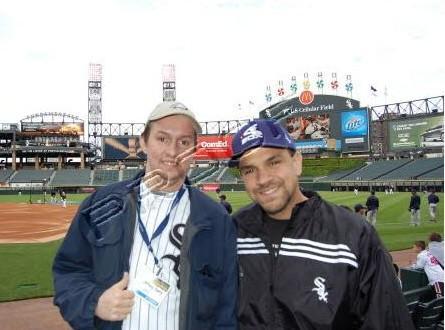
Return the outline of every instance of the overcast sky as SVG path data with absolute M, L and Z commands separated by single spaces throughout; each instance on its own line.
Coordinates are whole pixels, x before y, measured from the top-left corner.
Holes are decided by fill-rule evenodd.
M 330 82 L 332 73 L 336 73 L 340 84 L 338 95 L 346 95 L 344 88 L 346 74 L 351 76 L 354 89 L 352 95 L 364 105 L 385 104 L 384 88 L 387 88 L 386 103 L 443 95 L 445 88 L 444 34 L 445 28 L 445 0 L 374 0 L 370 1 L 262 0 L 158 0 L 78 0 L 74 1 L 52 0 L 0 0 L 0 122 L 16 122 L 33 113 L 52 111 L 74 114 L 87 121 L 87 87 L 89 62 L 103 64 L 103 122 L 144 122 L 155 105 L 162 100 L 162 64 L 176 64 L 177 99 L 193 110 L 200 121 L 249 118 L 264 107 L 266 86 L 270 84 L 273 94 L 280 79 L 288 88 L 292 76 L 296 76 L 298 87 L 301 92 L 304 74 L 308 73 L 314 92 L 318 72 L 323 72 L 326 83 Z M 370 96 L 370 85 L 378 89 L 378 97 Z M 329 88 L 325 87 L 325 94 L 329 94 Z

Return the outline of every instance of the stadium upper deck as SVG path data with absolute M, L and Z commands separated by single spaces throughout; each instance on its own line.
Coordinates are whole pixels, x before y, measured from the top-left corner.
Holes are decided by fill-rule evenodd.
M 308 158 L 340 157 L 344 158 L 353 157 L 368 159 L 390 159 L 428 157 L 443 157 L 443 96 L 367 108 L 361 107 L 357 100 L 333 95 L 315 95 L 311 104 L 303 104 L 298 96 L 279 102 L 260 112 L 260 117 L 278 119 L 294 138 L 297 148 Z M 143 129 L 144 124 L 127 124 L 94 122 L 88 123 L 88 138 L 93 134 L 95 143 L 84 142 L 86 133 L 83 120 L 72 115 L 59 113 L 41 113 L 29 116 L 17 124 L 1 124 L 0 129 L 0 168 L 15 169 L 32 167 L 36 169 L 47 168 L 79 168 L 92 167 L 102 164 L 122 164 L 134 166 L 144 165 L 145 157 L 138 143 L 139 130 Z M 207 122 L 201 123 L 204 134 L 198 137 L 198 144 L 195 159 L 196 163 L 224 162 L 231 156 L 231 137 L 246 121 L 235 121 Z M 225 177 L 222 172 L 215 175 Z

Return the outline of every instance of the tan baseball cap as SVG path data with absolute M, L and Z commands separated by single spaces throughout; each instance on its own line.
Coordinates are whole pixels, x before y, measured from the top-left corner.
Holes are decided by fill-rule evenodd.
M 183 104 L 179 102 L 174 102 L 168 101 L 170 102 L 163 102 L 157 105 L 154 110 L 150 114 L 148 119 L 147 124 L 154 121 L 170 116 L 175 115 L 183 115 L 189 117 L 192 121 L 195 130 L 197 134 L 201 134 L 202 130 L 200 125 L 196 119 L 194 114 Z

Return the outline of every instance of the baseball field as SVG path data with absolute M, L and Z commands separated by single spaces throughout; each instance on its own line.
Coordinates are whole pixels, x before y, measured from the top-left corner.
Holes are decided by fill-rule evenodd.
M 28 204 L 29 196 L 7 195 L 0 195 L 0 271 L 0 301 L 9 301 L 35 297 L 51 296 L 53 292 L 51 273 L 51 264 L 58 247 L 80 202 L 86 198 L 86 194 L 68 195 L 68 208 L 63 208 L 60 204 L 52 205 Z M 377 231 L 388 250 L 392 251 L 410 248 L 415 240 L 427 240 L 429 234 L 434 231 L 442 233 L 444 228 L 443 193 L 438 194 L 441 201 L 438 208 L 437 222 L 430 222 L 428 212 L 426 195 L 421 194 L 422 203 L 421 214 L 422 224 L 418 227 L 409 227 L 410 215 L 408 209 L 410 193 L 396 193 L 392 195 L 377 193 L 381 205 L 377 220 Z M 356 197 L 353 192 L 321 192 L 320 195 L 330 202 L 351 207 L 358 203 L 365 204 L 368 193 L 361 193 Z M 251 202 L 245 192 L 224 192 L 235 211 Z M 34 196 L 33 201 L 43 201 L 43 196 Z M 217 200 L 217 194 L 209 193 L 211 197 Z

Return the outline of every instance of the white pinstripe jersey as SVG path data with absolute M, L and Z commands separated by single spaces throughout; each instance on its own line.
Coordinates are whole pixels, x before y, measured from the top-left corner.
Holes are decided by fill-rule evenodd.
M 162 266 L 162 279 L 170 284 L 171 289 L 167 297 L 157 309 L 151 306 L 145 301 L 136 295 L 132 311 L 123 323 L 122 329 L 127 330 L 141 329 L 168 330 L 178 329 L 179 301 L 180 296 L 179 283 L 179 259 L 182 236 L 185 224 L 190 214 L 190 202 L 187 188 L 179 203 L 171 212 L 169 221 L 163 232 L 151 243 L 155 254 Z M 140 187 L 141 199 L 141 219 L 145 226 L 150 239 L 157 228 L 170 210 L 173 201 L 177 193 L 161 194 L 150 192 L 142 182 Z M 133 246 L 130 256 L 130 269 L 129 273 L 130 283 L 129 287 L 131 291 L 132 282 L 137 276 L 141 276 L 141 265 L 144 265 L 156 273 L 157 269 L 153 256 L 150 252 L 139 231 L 138 221 L 136 221 Z

